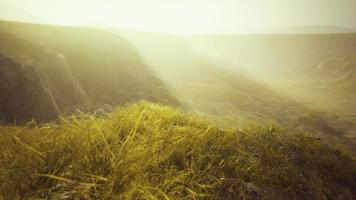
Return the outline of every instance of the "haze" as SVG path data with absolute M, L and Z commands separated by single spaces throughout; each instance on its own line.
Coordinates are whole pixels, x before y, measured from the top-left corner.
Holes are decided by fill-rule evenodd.
M 153 0 L 149 1 L 131 0 L 94 0 L 90 1 L 80 0 L 73 1 L 69 0 L 1 0 L 1 2 L 23 10 L 33 16 L 46 23 L 62 25 L 92 25 L 105 26 L 146 31 L 176 33 L 251 33 L 267 31 L 272 31 L 280 28 L 287 27 L 313 25 L 320 25 L 337 26 L 355 29 L 356 27 L 354 20 L 356 17 L 354 10 L 356 7 L 356 1 L 352 0 L 303 0 L 297 1 L 275 0 L 267 0 L 263 1 L 255 0 L 178 0 Z
M 314 200 L 356 200 L 356 11 L 356 0 L 110 0 L 0 0 L 0 200 L 23 199 L 133 199 L 155 199 L 274 200 Z

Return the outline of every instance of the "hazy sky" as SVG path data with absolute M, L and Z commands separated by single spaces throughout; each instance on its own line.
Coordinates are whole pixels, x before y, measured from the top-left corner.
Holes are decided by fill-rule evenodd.
M 122 28 L 161 32 L 184 33 L 219 33 L 223 32 L 227 33 L 265 31 L 294 26 L 307 25 L 331 25 L 352 28 L 356 28 L 356 0 L 0 0 L 0 1 L 20 8 L 51 23 L 69 25 L 96 25 L 113 26 Z

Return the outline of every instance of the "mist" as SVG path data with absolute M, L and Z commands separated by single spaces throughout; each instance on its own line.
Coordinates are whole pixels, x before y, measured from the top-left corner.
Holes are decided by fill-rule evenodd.
M 0 0 L 0 199 L 232 199 L 255 200 L 356 199 L 355 187 L 356 173 L 356 27 L 354 23 L 356 2 L 346 0 L 272 1 L 242 0 L 149 1 L 107 0 L 79 1 L 60 0 Z

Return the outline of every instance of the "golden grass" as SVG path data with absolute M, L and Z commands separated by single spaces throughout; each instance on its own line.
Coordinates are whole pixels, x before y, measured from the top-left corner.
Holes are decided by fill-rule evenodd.
M 141 102 L 120 109 L 102 118 L 98 118 L 90 115 L 73 116 L 62 118 L 59 123 L 38 125 L 32 122 L 24 126 L 1 125 L 0 130 L 0 199 L 179 199 L 335 199 L 340 198 L 351 199 L 356 196 L 351 189 L 355 189 L 356 167 L 354 159 L 342 150 L 329 146 L 319 139 L 304 133 L 292 133 L 277 127 L 246 126 L 242 131 L 220 129 L 205 119 L 180 112 L 171 108 L 145 102 Z

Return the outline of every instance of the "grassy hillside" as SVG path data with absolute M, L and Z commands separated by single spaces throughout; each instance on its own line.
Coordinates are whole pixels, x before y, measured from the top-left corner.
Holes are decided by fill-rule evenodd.
M 294 133 L 272 126 L 264 127 L 241 124 L 239 130 L 226 130 L 217 128 L 214 124 L 197 116 L 187 115 L 168 107 L 143 102 L 122 108 L 102 118 L 98 118 L 88 115 L 62 118 L 59 124 L 48 124 L 38 125 L 31 123 L 24 126 L 1 125 L 0 130 L 0 199 L 74 199 L 78 198 L 89 199 L 171 199 L 349 199 L 355 199 L 356 175 L 355 160 L 342 150 L 331 147 L 318 138 L 302 133 Z

